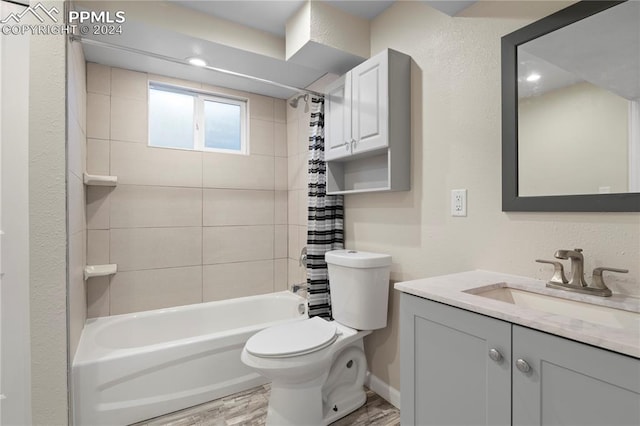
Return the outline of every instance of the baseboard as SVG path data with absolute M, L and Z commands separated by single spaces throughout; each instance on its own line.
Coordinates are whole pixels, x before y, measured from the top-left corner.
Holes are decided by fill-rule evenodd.
M 370 372 L 367 372 L 367 376 L 365 381 L 365 385 L 370 389 L 379 395 L 384 399 L 397 408 L 400 409 L 400 391 L 392 387 Z

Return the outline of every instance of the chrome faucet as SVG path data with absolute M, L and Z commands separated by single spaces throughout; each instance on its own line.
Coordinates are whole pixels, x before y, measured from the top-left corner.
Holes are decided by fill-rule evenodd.
M 307 290 L 306 289 L 308 288 L 306 282 L 302 282 L 302 283 L 293 284 L 291 287 L 291 291 L 295 294 L 297 294 L 297 292 L 303 289 Z
M 582 254 L 582 249 L 578 248 L 572 250 L 557 250 L 554 255 L 555 258 L 564 260 L 569 259 L 571 260 L 571 277 L 567 284 L 572 286 L 587 287 L 588 285 L 584 278 L 584 257 Z
M 603 278 L 603 271 L 623 273 L 627 273 L 628 269 L 622 269 L 606 267 L 598 267 L 593 270 L 592 283 L 590 286 L 584 279 L 584 257 L 582 254 L 582 249 L 577 248 L 573 250 L 560 249 L 556 251 L 554 255 L 555 258 L 564 260 L 571 259 L 571 275 L 569 281 L 565 276 L 562 262 L 537 259 L 536 262 L 541 263 L 546 263 L 554 265 L 554 274 L 551 279 L 547 282 L 546 286 L 552 288 L 562 289 L 570 291 L 606 297 L 612 296 L 612 292 L 606 285 Z

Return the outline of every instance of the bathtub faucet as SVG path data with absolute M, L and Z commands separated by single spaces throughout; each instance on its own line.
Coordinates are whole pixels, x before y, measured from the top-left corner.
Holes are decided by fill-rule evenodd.
M 291 287 L 291 291 L 295 294 L 296 294 L 302 289 L 307 289 L 307 283 L 305 282 L 301 282 L 303 283 L 293 284 Z

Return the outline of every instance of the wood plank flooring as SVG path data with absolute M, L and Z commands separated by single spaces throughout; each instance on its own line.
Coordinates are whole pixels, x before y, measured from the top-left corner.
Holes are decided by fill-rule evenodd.
M 132 426 L 261 426 L 265 424 L 270 388 L 268 384 L 200 405 L 141 422 Z M 364 406 L 347 416 L 333 423 L 332 426 L 400 426 L 400 411 L 369 389 L 367 393 L 367 401 Z

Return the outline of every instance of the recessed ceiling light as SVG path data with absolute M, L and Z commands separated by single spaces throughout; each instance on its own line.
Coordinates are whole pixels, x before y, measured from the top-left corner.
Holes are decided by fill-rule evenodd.
M 201 58 L 195 57 L 189 57 L 191 58 L 187 58 L 188 63 L 194 66 L 200 67 L 204 67 L 208 65 L 207 64 L 205 60 Z
M 541 75 L 536 73 L 531 73 L 528 77 L 527 75 L 526 81 L 530 82 L 534 82 L 539 80 L 541 77 Z

